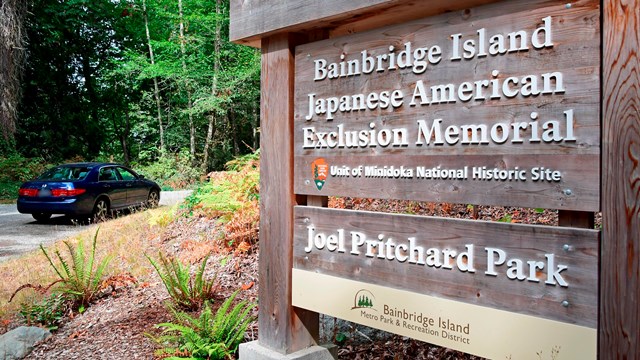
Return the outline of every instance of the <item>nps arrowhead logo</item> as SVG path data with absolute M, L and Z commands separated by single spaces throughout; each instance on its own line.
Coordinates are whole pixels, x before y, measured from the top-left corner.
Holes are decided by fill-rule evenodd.
M 312 162 L 311 167 L 312 172 L 315 184 L 318 190 L 322 190 L 323 187 L 326 181 L 327 176 L 329 172 L 329 166 L 325 159 L 319 158 Z

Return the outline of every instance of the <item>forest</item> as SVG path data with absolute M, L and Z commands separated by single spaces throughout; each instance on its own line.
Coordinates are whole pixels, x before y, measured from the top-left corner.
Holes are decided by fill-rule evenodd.
M 213 170 L 220 170 L 232 157 L 255 151 L 259 147 L 260 55 L 258 50 L 228 42 L 229 0 L 3 0 L 0 11 L 0 125 L 2 129 L 0 140 L 0 183 L 22 180 L 46 164 L 74 161 L 113 161 L 145 169 L 150 175 L 165 178 L 180 175 L 172 186 L 179 186 Z M 18 174 L 3 169 L 24 169 Z

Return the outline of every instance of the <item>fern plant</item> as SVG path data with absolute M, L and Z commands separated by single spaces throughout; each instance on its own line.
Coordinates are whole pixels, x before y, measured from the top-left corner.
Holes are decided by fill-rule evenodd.
M 239 345 L 244 339 L 244 335 L 250 323 L 256 319 L 250 314 L 255 305 L 243 300 L 232 308 L 230 308 L 238 292 L 237 291 L 230 296 L 217 311 L 213 314 L 208 302 L 205 302 L 204 308 L 199 317 L 194 317 L 187 313 L 175 310 L 171 305 L 169 308 L 176 322 L 162 323 L 155 326 L 164 329 L 163 334 L 153 340 L 166 347 L 157 351 L 156 355 L 162 354 L 166 355 L 173 354 L 172 358 L 207 359 L 213 360 L 230 358 L 237 350 Z
M 156 261 L 147 255 L 146 256 L 160 277 L 168 292 L 172 299 L 178 307 L 189 310 L 196 310 L 200 308 L 205 301 L 213 297 L 217 289 L 216 284 L 217 273 L 211 280 L 205 279 L 204 274 L 207 261 L 210 256 L 206 256 L 197 270 L 193 278 L 190 273 L 190 268 L 174 258 L 168 258 L 159 251 L 159 261 Z
M 259 165 L 259 151 L 243 156 L 231 161 L 226 164 L 227 172 L 217 172 L 211 176 L 210 180 L 200 186 L 186 199 L 182 206 L 185 216 L 191 216 L 195 213 L 211 218 L 218 219 L 224 230 L 224 236 L 221 236 L 218 244 L 227 248 L 231 251 L 246 252 L 258 241 L 259 227 L 259 180 L 260 176 Z
M 69 253 L 68 260 L 61 253 L 57 248 L 54 253 L 58 263 L 57 266 L 54 260 L 41 244 L 40 248 L 51 266 L 59 278 L 56 282 L 57 290 L 67 295 L 82 312 L 87 305 L 95 298 L 100 288 L 105 270 L 112 258 L 111 254 L 107 256 L 94 268 L 95 260 L 96 246 L 99 228 L 94 235 L 90 253 L 86 255 L 85 250 L 84 241 L 79 241 L 77 247 L 67 241 L 63 242 Z

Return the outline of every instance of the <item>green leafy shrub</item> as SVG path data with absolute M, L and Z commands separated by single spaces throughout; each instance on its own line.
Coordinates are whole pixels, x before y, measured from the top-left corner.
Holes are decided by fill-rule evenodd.
M 200 170 L 192 165 L 192 159 L 187 149 L 175 154 L 169 154 L 163 153 L 155 162 L 142 166 L 138 167 L 138 172 L 155 181 L 161 186 L 162 190 L 171 190 L 188 188 L 199 181 L 201 174 Z
M 49 165 L 41 158 L 25 158 L 19 155 L 14 154 L 7 157 L 0 157 L 0 199 L 8 199 L 15 200 L 18 195 L 18 190 L 22 182 L 30 180 L 34 178 L 44 171 Z
M 175 358 L 204 359 L 218 360 L 229 359 L 237 350 L 239 345 L 244 339 L 244 335 L 250 323 L 256 319 L 250 314 L 255 305 L 243 300 L 232 308 L 230 308 L 238 292 L 236 292 L 226 300 L 214 315 L 208 303 L 206 303 L 199 317 L 194 317 L 187 313 L 177 311 L 170 307 L 175 322 L 159 324 L 155 326 L 164 329 L 162 335 L 154 340 L 165 347 L 156 352 L 157 356 L 171 355 Z
M 94 300 L 100 288 L 104 272 L 112 257 L 107 256 L 94 268 L 96 247 L 99 228 L 93 238 L 90 254 L 85 253 L 84 241 L 79 241 L 77 247 L 67 241 L 63 242 L 69 252 L 68 260 L 57 249 L 54 253 L 59 265 L 55 264 L 53 259 L 42 245 L 39 246 L 58 277 L 55 291 L 63 293 L 71 299 L 76 307 L 82 312 L 89 303 Z
M 0 169 L 3 169 L 0 173 L 0 181 L 10 180 L 24 182 L 32 179 L 44 171 L 49 165 L 45 162 L 43 158 L 38 157 L 34 158 L 25 158 L 19 155 L 13 155 L 4 158 L 0 157 Z
M 21 308 L 18 313 L 24 318 L 29 325 L 34 324 L 40 325 L 50 330 L 56 330 L 62 322 L 65 315 L 69 307 L 69 301 L 65 294 L 59 293 L 55 293 L 45 297 L 41 302 L 27 303 L 21 304 Z
M 183 206 L 187 214 L 202 214 L 206 216 L 219 219 L 224 226 L 224 245 L 231 249 L 245 251 L 258 241 L 259 210 L 259 150 L 254 153 L 242 156 L 225 164 L 229 171 L 212 173 L 209 182 L 202 185 L 193 192 L 185 201 Z
M 205 267 L 209 256 L 206 256 L 197 270 L 194 277 L 191 276 L 189 266 L 182 264 L 177 258 L 168 258 L 159 251 L 159 262 L 148 256 L 147 257 L 150 262 L 157 272 L 172 299 L 178 307 L 190 310 L 196 310 L 200 308 L 205 301 L 213 297 L 217 289 L 216 284 L 216 280 L 217 276 L 210 280 L 204 278 Z
M 229 215 L 249 201 L 257 201 L 259 198 L 259 150 L 251 154 L 245 155 L 231 161 L 226 164 L 227 171 L 214 173 L 210 173 L 211 177 L 208 182 L 198 187 L 186 200 L 184 205 L 186 209 L 192 211 L 199 208 L 215 212 L 222 216 Z
M 13 181 L 0 181 L 0 200 L 15 200 L 18 196 L 18 192 L 21 182 Z

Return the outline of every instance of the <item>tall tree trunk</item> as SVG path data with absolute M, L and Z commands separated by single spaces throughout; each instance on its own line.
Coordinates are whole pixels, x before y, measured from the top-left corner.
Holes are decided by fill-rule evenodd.
M 158 129 L 159 127 L 160 146 L 161 152 L 165 152 L 164 135 L 164 131 L 162 119 L 161 104 L 158 82 L 157 77 L 153 77 L 154 91 L 154 96 L 156 103 L 157 111 Z M 148 22 L 148 17 L 146 7 L 146 0 L 143 0 L 143 13 L 145 26 L 146 36 L 150 59 L 151 64 L 155 65 L 154 55 L 151 40 Z
M 130 124 L 130 118 L 128 108 L 125 112 L 125 129 L 122 135 L 121 136 L 121 144 L 123 152 L 124 158 L 124 162 L 126 166 L 130 166 L 130 160 L 128 144 L 127 140 L 129 136 L 131 127 Z
M 128 109 L 125 109 L 125 121 L 124 128 L 117 123 L 116 118 L 116 112 L 112 112 L 112 122 L 114 130 L 115 131 L 121 146 L 124 160 L 124 166 L 130 166 L 130 160 L 128 144 L 127 140 L 130 134 L 130 128 L 131 130 L 129 113 Z
M 193 161 L 195 161 L 195 152 L 196 148 L 195 139 L 195 126 L 191 112 L 193 104 L 192 103 L 192 98 L 191 89 L 187 79 L 186 90 L 187 90 L 188 104 L 188 114 L 190 134 L 190 153 Z M 186 41 L 184 33 L 184 20 L 183 11 L 182 0 L 178 0 L 179 12 L 179 17 L 180 21 L 179 25 L 180 39 L 180 44 L 182 56 L 182 65 L 185 77 L 187 73 L 186 56 Z
M 259 134 L 260 130 L 259 115 L 259 106 L 260 102 L 258 98 L 258 101 L 254 104 L 252 104 L 253 118 L 252 116 L 253 126 L 253 149 L 251 150 L 255 151 L 259 146 Z
M 216 22 L 214 45 L 214 56 L 215 58 L 213 68 L 213 74 L 211 92 L 211 96 L 215 98 L 217 91 L 217 78 L 220 67 L 220 61 L 221 33 L 222 18 L 221 7 L 221 0 L 216 0 L 216 13 L 218 16 Z M 208 162 L 209 148 L 212 141 L 215 128 L 215 111 L 211 111 L 209 115 L 209 123 L 203 151 L 204 158 L 203 159 L 202 168 L 207 172 Z
M 0 126 L 2 129 L 2 134 L 8 143 L 12 142 L 16 130 L 17 110 L 17 106 L 21 96 L 21 90 L 20 81 L 25 51 L 24 50 L 25 33 L 24 32 L 24 19 L 26 15 L 26 2 L 23 0 L 2 0 L 0 3 Z
M 239 148 L 238 133 L 237 120 L 235 111 L 233 107 L 232 106 L 229 110 L 228 118 L 229 120 L 229 124 L 232 136 L 233 144 L 233 155 L 235 156 L 239 155 Z
M 93 73 L 94 75 L 94 70 L 91 66 L 91 61 L 89 55 L 83 52 L 82 57 L 82 73 L 84 77 L 84 83 L 90 103 L 91 111 L 90 109 L 91 122 L 87 124 L 88 133 L 85 136 L 87 140 L 88 155 L 91 157 L 95 157 L 99 154 L 101 146 L 101 136 L 98 130 L 100 127 L 99 123 L 98 108 L 99 102 L 95 87 Z

